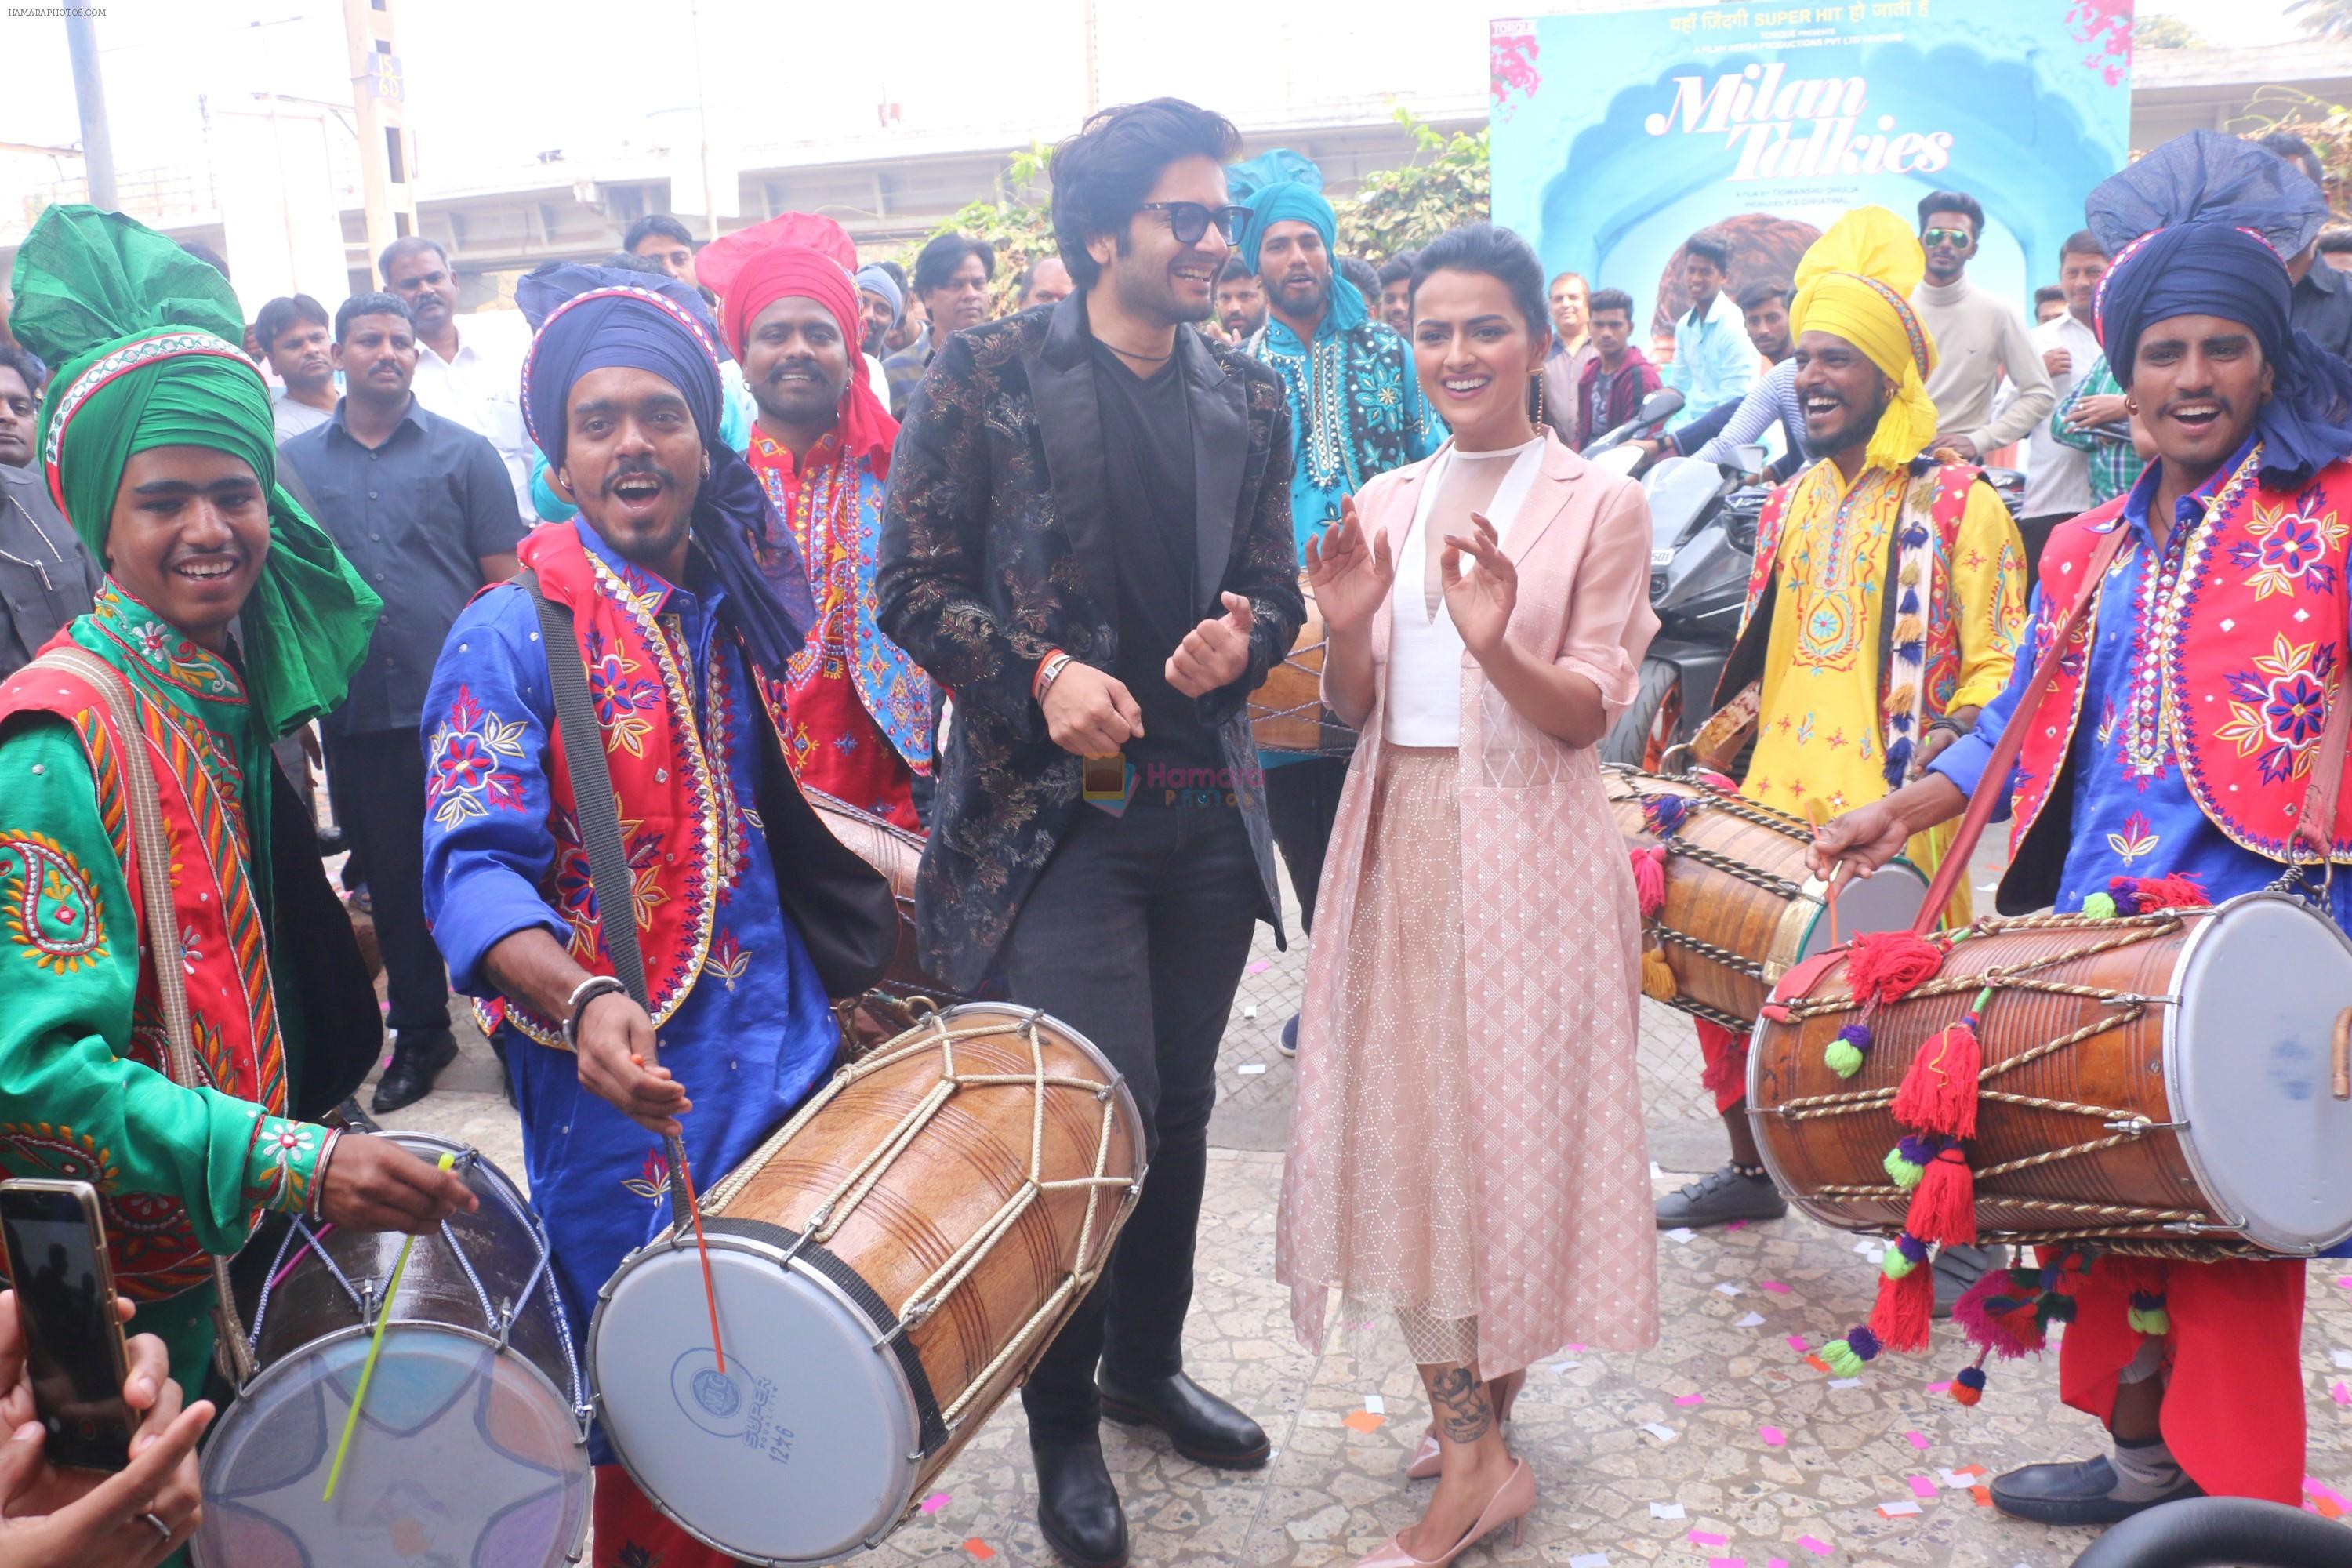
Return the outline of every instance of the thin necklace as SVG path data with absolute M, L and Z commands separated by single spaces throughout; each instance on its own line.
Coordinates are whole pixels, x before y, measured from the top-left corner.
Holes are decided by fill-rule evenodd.
M 52 561 L 62 566 L 63 558 L 38 522 L 12 493 L 8 498 L 11 504 L 31 527 L 49 553 Z M 0 558 L 35 570 L 39 576 L 45 591 L 53 591 L 53 584 L 47 568 L 40 562 L 24 559 L 0 547 Z

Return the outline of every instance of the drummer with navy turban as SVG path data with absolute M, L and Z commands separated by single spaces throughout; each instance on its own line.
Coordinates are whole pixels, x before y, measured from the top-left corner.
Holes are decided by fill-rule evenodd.
M 425 702 L 426 910 L 457 988 L 474 996 L 482 1028 L 499 1042 L 521 1120 L 530 1194 L 551 1240 L 555 1276 L 576 1344 L 583 1344 L 599 1287 L 671 1218 L 662 1131 L 679 1131 L 693 1175 L 712 1184 L 766 1139 L 831 1071 L 838 1032 L 809 945 L 780 901 L 779 862 L 799 872 L 803 850 L 784 840 L 778 801 L 799 806 L 761 691 L 778 683 L 810 619 L 804 575 L 763 573 L 751 542 L 790 549 L 759 479 L 720 437 L 722 397 L 714 325 L 697 294 L 676 281 L 573 265 L 525 279 L 544 321 L 524 369 L 527 421 L 576 518 L 535 530 L 519 553 L 550 599 L 571 609 L 576 647 L 545 647 L 533 598 L 520 582 L 478 595 L 449 632 Z M 550 657 L 583 660 L 620 819 L 650 1008 L 597 978 L 614 974 L 556 722 Z M 659 1517 L 621 1470 L 600 1430 L 595 1436 L 594 1562 L 620 1563 L 635 1549 L 669 1567 L 720 1561 Z
M 2092 231 L 2116 260 L 2101 289 L 2096 323 L 2107 358 L 2158 452 L 2130 492 L 2056 529 L 2041 560 L 2028 649 L 2007 689 L 1916 785 L 1831 823 L 1817 836 L 1816 866 L 1883 864 L 1908 833 L 1958 816 L 2010 723 L 2026 726 L 2022 752 L 2000 789 L 2013 856 L 1997 900 L 2005 915 L 2047 907 L 2102 918 L 2231 899 L 2296 875 L 2340 927 L 2352 922 L 2352 877 L 2326 879 L 2326 863 L 2352 861 L 2352 810 L 2339 795 L 2332 821 L 2305 823 L 2301 815 L 2347 658 L 2347 545 L 2352 514 L 2352 370 L 2292 327 L 2286 261 L 2311 241 L 2327 212 L 2321 193 L 2293 166 L 2237 138 L 2200 131 L 2168 142 L 2094 190 L 2086 205 Z M 2110 1428 L 2111 1452 L 2087 1461 L 2026 1466 L 1992 1482 L 1992 1500 L 2011 1514 L 2054 1524 L 2103 1524 L 2197 1491 L 2299 1503 L 2305 1469 L 2305 1400 L 2299 1350 L 2306 1265 L 2299 1259 L 2171 1263 L 2043 1249 L 2044 1283 L 2072 1300 L 2060 1364 L 2061 1396 Z M 2095 591 L 2084 631 L 2032 711 L 2019 712 L 2030 678 L 2091 572 L 2095 548 L 2120 529 L 2126 537 Z

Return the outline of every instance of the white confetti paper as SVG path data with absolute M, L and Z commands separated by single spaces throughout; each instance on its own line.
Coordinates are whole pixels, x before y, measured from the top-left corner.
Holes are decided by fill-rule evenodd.
M 1678 1521 L 1685 1518 L 1685 1506 L 1678 1503 L 1667 1503 L 1653 1502 L 1649 1506 L 1652 1516 L 1659 1520 Z
M 2338 1369 L 2352 1370 L 2352 1350 L 2336 1349 L 2332 1352 L 2333 1363 Z
M 1841 1378 L 1831 1380 L 1828 1386 L 1833 1389 L 1849 1389 L 1861 1386 L 1862 1380 L 1858 1378 Z
M 1766 1321 L 1761 1315 L 1751 1311 L 1738 1321 L 1735 1326 L 1745 1328 L 1751 1328 L 1761 1326 Z
M 1714 1288 L 1716 1292 L 1729 1297 L 1736 1297 L 1743 1293 L 1737 1285 L 1727 1282 L 1719 1282 Z
M 1368 1413 L 1374 1415 L 1385 1415 L 1384 1401 L 1379 1394 L 1369 1394 L 1364 1397 L 1362 1408 Z
M 1596 1552 L 1572 1556 L 1570 1560 L 1569 1568 L 1609 1568 L 1610 1560 L 1606 1552 Z
M 1568 1360 L 1553 1363 L 1550 1370 L 1557 1375 L 1563 1375 L 1581 1365 L 1580 1361 Z
M 1673 1442 L 1676 1436 L 1675 1429 L 1659 1423 L 1644 1423 L 1639 1429 L 1651 1436 L 1663 1445 Z
M 1665 1233 L 1668 1238 L 1679 1244 L 1687 1245 L 1694 1239 L 1695 1233 L 1687 1227 L 1677 1227 Z
M 1888 1517 L 1912 1516 L 1920 1514 L 1923 1510 L 1920 1504 L 1916 1500 L 1906 1499 L 1877 1504 L 1880 1512 Z
M 1236 1069 L 1237 1073 L 1244 1076 L 1263 1075 L 1267 1069 L 1267 1065 L 1263 1063 L 1246 1063 L 1239 1066 Z

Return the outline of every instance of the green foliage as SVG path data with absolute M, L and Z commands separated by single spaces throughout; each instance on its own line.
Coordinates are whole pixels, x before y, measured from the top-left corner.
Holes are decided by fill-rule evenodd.
M 1412 136 L 1416 150 L 1405 165 L 1366 174 L 1355 195 L 1334 201 L 1339 251 L 1378 262 L 1402 251 L 1421 247 L 1454 226 L 1487 220 L 1491 208 L 1491 177 L 1487 132 L 1441 134 L 1399 105 L 1394 117 Z
M 2352 190 L 2352 107 L 2332 103 L 2298 89 L 2267 84 L 2255 92 L 2244 113 L 2230 121 L 2227 129 L 2252 141 L 2274 132 L 2288 132 L 2304 139 L 2318 156 L 2325 173 L 2324 190 L 2331 208 L 2340 210 L 2346 193 Z
M 2138 16 L 2133 27 L 2133 43 L 2135 49 L 2164 49 L 2200 48 L 2207 47 L 2207 41 L 2200 32 L 2177 16 L 2160 14 L 2151 14 Z
M 2352 39 L 2352 0 L 2294 0 L 2285 7 L 2286 14 L 2295 16 L 2307 34 L 2317 38 L 2335 40 Z

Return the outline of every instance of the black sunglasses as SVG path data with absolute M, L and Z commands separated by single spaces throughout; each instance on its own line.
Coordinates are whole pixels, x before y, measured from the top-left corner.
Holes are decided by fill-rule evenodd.
M 1238 242 L 1250 216 L 1249 208 L 1236 205 L 1213 207 L 1188 201 L 1142 203 L 1139 210 L 1165 212 L 1172 235 L 1181 244 L 1192 245 L 1202 238 L 1213 222 L 1229 241 Z

